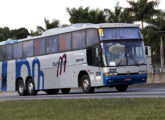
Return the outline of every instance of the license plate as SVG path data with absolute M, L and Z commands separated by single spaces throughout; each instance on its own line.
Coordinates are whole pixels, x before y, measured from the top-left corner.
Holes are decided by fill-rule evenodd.
M 131 78 L 125 78 L 127 79 L 123 79 L 126 81 L 131 81 Z

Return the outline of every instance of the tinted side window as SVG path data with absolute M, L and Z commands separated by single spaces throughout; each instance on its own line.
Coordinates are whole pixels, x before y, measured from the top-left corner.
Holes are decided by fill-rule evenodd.
M 71 41 L 72 43 L 71 33 L 67 33 L 66 36 L 66 50 L 71 50 L 71 43 L 72 45 Z
M 65 33 L 67 34 L 62 34 L 58 36 L 59 40 L 59 51 L 62 51 L 71 50 L 71 33 Z
M 100 48 L 98 45 L 97 47 L 89 48 L 87 50 L 87 61 L 88 65 L 95 66 L 100 66 L 98 67 L 103 66 L 103 62 L 101 56 L 101 55 L 100 51 L 101 53 Z
M 83 31 L 77 31 L 72 33 L 72 45 L 73 49 L 81 49 L 85 48 L 85 30 L 81 30 Z
M 5 53 L 6 49 L 5 50 L 6 46 L 2 46 L 1 48 L 2 60 L 2 61 L 6 60 L 6 51 Z
M 0 46 L 0 61 L 2 61 L 2 46 Z
M 15 59 L 22 58 L 22 43 L 15 43 L 17 44 L 13 44 L 13 58 Z
M 46 40 L 46 54 L 49 54 L 58 52 L 58 41 L 57 36 L 50 36 L 52 37 L 47 37 Z
M 99 41 L 98 34 L 96 29 L 88 29 L 87 32 L 87 46 L 91 46 L 97 44 Z
M 12 45 L 6 45 L 6 58 L 7 60 L 11 60 L 12 58 Z
M 1 58 L 3 58 L 2 55 L 2 46 L 0 46 L 0 61 L 4 60 Z
M 23 57 L 28 57 L 33 56 L 33 41 L 25 41 L 27 42 L 23 42 Z
M 35 56 L 40 55 L 46 54 L 45 53 L 45 40 L 43 39 L 37 39 L 39 40 L 34 40 L 34 54 Z

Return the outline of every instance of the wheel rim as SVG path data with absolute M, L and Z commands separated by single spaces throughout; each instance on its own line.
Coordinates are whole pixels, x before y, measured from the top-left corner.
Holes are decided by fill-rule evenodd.
M 19 88 L 19 92 L 22 93 L 23 93 L 24 87 L 22 83 L 20 83 Z
M 33 84 L 31 83 L 28 84 L 28 89 L 31 94 L 34 88 Z
M 86 78 L 83 82 L 83 86 L 85 90 L 86 89 L 89 87 L 89 82 Z

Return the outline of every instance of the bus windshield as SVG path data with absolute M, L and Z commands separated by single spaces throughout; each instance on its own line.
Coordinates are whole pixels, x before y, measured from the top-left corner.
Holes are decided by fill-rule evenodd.
M 106 58 L 107 66 L 113 66 L 136 65 L 141 65 L 146 64 L 144 52 L 143 47 L 143 42 L 140 40 L 130 40 L 128 41 L 116 41 L 104 42 L 103 45 L 105 53 Z

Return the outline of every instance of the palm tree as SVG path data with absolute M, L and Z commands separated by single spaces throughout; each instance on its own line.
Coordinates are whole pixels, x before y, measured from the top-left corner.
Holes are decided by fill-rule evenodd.
M 60 23 L 59 20 L 53 19 L 53 20 L 51 23 L 48 19 L 44 18 L 45 26 L 45 28 L 44 28 L 41 26 L 37 26 L 37 33 L 40 34 L 41 34 L 45 31 L 49 29 L 60 27 L 59 26 Z
M 89 11 L 88 20 L 90 23 L 105 23 L 106 21 L 106 15 L 105 15 L 103 10 L 95 9 Z
M 105 17 L 104 11 L 97 9 L 89 10 L 89 7 L 84 8 L 80 6 L 78 9 L 74 8 L 71 9 L 67 8 L 67 12 L 68 12 L 70 16 L 69 20 L 71 24 L 78 23 L 103 23 L 107 21 L 105 21 L 106 15 Z
M 66 11 L 69 13 L 70 17 L 69 20 L 71 24 L 78 23 L 88 23 L 89 22 L 88 19 L 89 11 L 89 7 L 83 8 L 81 5 L 78 9 L 74 8 L 71 9 L 67 8 L 66 7 Z
M 154 14 L 159 12 L 159 10 L 157 10 L 154 8 L 158 6 L 158 1 L 141 0 L 137 0 L 137 2 L 131 0 L 127 0 L 127 1 L 130 5 L 131 6 L 130 8 L 126 8 L 126 10 L 130 12 L 130 13 L 135 19 L 135 21 L 141 21 L 142 32 L 144 29 L 144 21 L 151 18 Z
M 164 66 L 164 46 L 163 39 L 165 39 L 165 33 L 164 35 L 165 31 L 165 12 L 161 11 L 155 15 L 152 19 L 148 19 L 147 21 L 148 25 L 145 29 L 146 32 L 147 30 L 147 32 L 145 36 L 146 37 L 151 40 L 148 41 L 148 45 L 151 42 L 154 44 L 152 45 L 156 47 L 159 48 L 157 43 L 159 43 L 156 41 L 160 41 L 160 49 L 161 65 L 162 70 Z
M 133 20 L 132 16 L 131 16 L 129 11 L 127 9 L 123 9 L 123 8 L 119 6 L 119 2 L 118 2 L 115 7 L 114 10 L 114 12 L 109 9 L 104 9 L 105 13 L 107 17 L 107 22 L 114 23 L 132 23 L 133 21 Z

